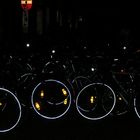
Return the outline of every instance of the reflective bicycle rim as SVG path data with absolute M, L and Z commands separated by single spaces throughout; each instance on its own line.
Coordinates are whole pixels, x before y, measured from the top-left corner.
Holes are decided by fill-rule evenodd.
M 68 111 L 71 105 L 71 94 L 67 86 L 63 83 L 57 80 L 51 79 L 47 80 L 46 80 L 38 84 L 34 89 L 32 93 L 31 100 L 31 101 L 33 108 L 38 115 L 46 119 L 56 119 L 60 118 L 65 115 Z
M 114 91 L 113 92 L 112 88 L 105 84 L 101 83 L 93 83 L 84 87 L 78 94 L 76 100 L 76 107 L 80 115 L 85 118 L 89 120 L 97 120 L 102 119 L 109 115 L 114 108 L 116 101 L 116 97 Z

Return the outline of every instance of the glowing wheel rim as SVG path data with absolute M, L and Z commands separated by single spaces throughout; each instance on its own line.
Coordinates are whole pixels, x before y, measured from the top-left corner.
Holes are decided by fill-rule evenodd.
M 4 88 L 0 88 L 1 93 L 0 94 L 1 95 L 2 92 L 6 93 L 6 94 L 11 96 L 14 100 L 15 102 L 16 100 L 16 106 L 18 106 L 19 112 L 17 119 L 14 124 L 7 128 L 3 128 L 2 130 L 1 126 L 1 122 L 0 125 L 0 133 L 7 132 L 15 128 L 18 124 L 21 118 L 21 111 L 22 113 L 21 109 L 21 105 L 17 97 L 10 91 Z M 5 112 L 5 111 L 7 108 L 6 102 L 5 104 L 2 109 L 1 112 Z M 15 114 L 13 113 L 15 112 L 10 112 L 9 117 L 11 114 L 11 113 Z M 2 107 L 2 102 L 0 102 L 0 104 Z M 11 106 L 13 105 L 12 103 Z M 0 118 L 2 117 L 1 115 Z
M 140 114 L 137 107 L 137 98 L 135 96 L 134 101 L 134 110 L 138 118 L 140 119 Z
M 76 100 L 76 108 L 80 115 L 86 119 L 91 120 L 99 120 L 104 118 L 108 116 L 113 110 L 115 106 L 116 102 L 116 97 L 114 92 L 111 87 L 105 84 L 101 83 L 94 83 L 90 84 L 84 87 L 78 94 Z M 83 109 L 80 107 L 78 101 L 79 103 L 79 98 L 82 93 L 83 95 L 83 91 L 87 89 L 92 86 L 96 86 L 97 85 L 104 86 L 106 88 L 112 93 L 113 101 L 112 107 L 110 109 L 106 114 L 98 117 L 89 117 L 82 113 L 82 111 L 87 112 L 89 111 Z M 94 112 L 94 109 L 93 110 Z
M 44 81 L 39 83 L 34 89 L 32 93 L 31 100 L 32 106 L 34 110 L 37 114 L 43 118 L 52 120 L 60 118 L 66 114 L 70 108 L 71 104 L 71 95 L 70 91 L 65 84 L 57 80 L 51 79 L 47 80 Z M 64 110 L 65 111 L 56 116 L 48 116 L 44 114 L 39 112 L 35 105 L 35 101 L 34 97 L 36 93 L 36 92 L 41 85 L 42 87 L 42 84 L 44 84 L 48 83 L 51 82 L 59 85 L 65 88 L 65 90 L 66 90 L 68 95 L 67 98 L 64 99 L 69 99 L 69 102 L 67 108 Z M 59 102 L 54 105 L 58 105 L 58 106 L 64 103 L 64 101 L 61 101 Z M 53 103 L 51 101 L 47 101 L 47 102 L 49 105 L 53 105 Z

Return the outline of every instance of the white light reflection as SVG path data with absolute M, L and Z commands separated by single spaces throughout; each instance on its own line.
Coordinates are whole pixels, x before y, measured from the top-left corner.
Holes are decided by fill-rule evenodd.
M 29 42 L 28 44 L 27 42 L 26 47 L 29 48 L 30 46 Z
M 52 54 L 55 54 L 57 52 L 54 50 L 52 50 Z
M 115 62 L 119 60 L 118 58 L 114 58 L 114 60 Z
M 91 71 L 94 72 L 95 70 L 95 68 L 91 68 Z
M 123 50 L 126 50 L 128 48 L 125 46 L 124 45 Z

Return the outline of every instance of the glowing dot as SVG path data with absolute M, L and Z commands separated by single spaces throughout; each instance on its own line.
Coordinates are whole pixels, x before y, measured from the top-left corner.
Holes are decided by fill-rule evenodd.
M 37 102 L 35 102 L 35 108 L 38 110 L 42 109 L 40 108 L 40 104 Z
M 90 99 L 90 103 L 93 104 L 95 100 L 94 96 L 91 96 Z
M 67 97 L 64 101 L 64 105 L 67 105 L 67 101 L 68 103 L 67 99 Z
M 26 47 L 29 48 L 30 46 L 29 42 L 28 44 L 27 42 Z
M 42 89 L 40 94 L 41 98 L 45 97 L 44 96 L 44 91 Z
M 2 106 L 2 102 L 0 102 L 0 106 Z
M 122 98 L 121 97 L 118 98 L 121 102 Z
M 67 96 L 67 92 L 63 87 L 62 92 L 64 96 Z
M 95 68 L 91 68 L 91 71 L 95 71 Z
M 126 50 L 127 47 L 125 46 L 124 45 L 123 50 Z
M 56 51 L 54 50 L 52 50 L 53 55 Z

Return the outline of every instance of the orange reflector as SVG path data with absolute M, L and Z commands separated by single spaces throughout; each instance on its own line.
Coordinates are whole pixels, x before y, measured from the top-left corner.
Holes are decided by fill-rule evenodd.
M 64 96 L 67 96 L 67 92 L 63 87 L 62 92 Z
M 64 101 L 64 105 L 67 105 L 67 101 L 68 102 L 66 98 Z
M 45 91 L 41 90 L 40 97 L 43 98 L 44 96 L 44 92 Z
M 35 108 L 38 110 L 42 109 L 41 108 L 39 103 L 37 102 L 35 102 Z
M 95 100 L 96 97 L 92 96 L 90 98 L 90 103 L 93 104 Z

